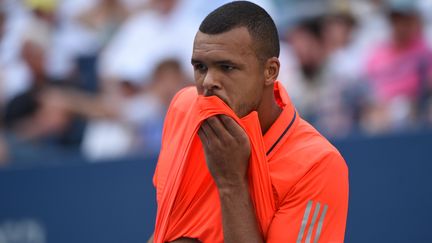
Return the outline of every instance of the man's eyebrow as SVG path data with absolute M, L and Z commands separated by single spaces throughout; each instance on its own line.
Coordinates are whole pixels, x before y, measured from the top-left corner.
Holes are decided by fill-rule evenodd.
M 230 60 L 221 60 L 219 61 L 215 61 L 214 64 L 219 65 L 236 65 L 238 64 Z
M 191 62 L 192 66 L 194 64 L 201 63 L 203 62 L 197 59 L 193 59 L 192 57 Z
M 239 65 L 239 64 L 234 62 L 230 60 L 220 60 L 216 61 L 213 61 L 212 64 L 217 65 Z M 192 65 L 197 64 L 203 63 L 203 61 L 200 61 L 202 60 L 192 58 L 191 61 L 191 63 Z

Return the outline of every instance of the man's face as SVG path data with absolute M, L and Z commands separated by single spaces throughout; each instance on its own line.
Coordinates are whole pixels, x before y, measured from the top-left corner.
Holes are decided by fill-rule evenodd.
M 248 31 L 245 27 L 240 27 L 221 34 L 210 35 L 199 32 L 196 35 L 193 49 L 192 62 L 194 69 L 194 76 L 198 93 L 205 96 L 217 96 L 221 99 L 235 112 L 237 116 L 242 117 L 257 109 L 262 97 L 264 88 L 264 70 L 263 66 L 258 59 L 255 50 L 252 45 L 252 39 Z
M 393 32 L 393 37 L 397 44 L 403 45 L 410 44 L 410 42 L 418 36 L 421 31 L 421 20 L 416 15 L 412 14 L 403 14 L 393 13 L 390 18 Z

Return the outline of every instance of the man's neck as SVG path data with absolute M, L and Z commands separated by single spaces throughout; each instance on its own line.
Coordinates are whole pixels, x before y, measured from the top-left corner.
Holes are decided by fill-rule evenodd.
M 274 96 L 273 89 L 271 95 L 265 95 L 258 109 L 258 113 L 260 125 L 261 126 L 262 134 L 265 134 L 272 125 L 277 119 L 282 111 L 282 109 L 276 102 L 276 100 Z

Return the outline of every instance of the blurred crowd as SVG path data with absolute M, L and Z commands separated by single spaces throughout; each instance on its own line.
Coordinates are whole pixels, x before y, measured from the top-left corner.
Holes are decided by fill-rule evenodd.
M 104 161 L 133 156 L 145 157 L 157 155 L 160 144 L 164 115 L 172 97 L 180 88 L 194 84 L 190 62 L 193 39 L 201 20 L 212 10 L 228 1 L 224 0 L 201 1 L 197 0 L 0 0 L 0 165 L 33 165 L 39 162 L 61 163 L 68 160 Z M 432 0 L 255 0 L 274 17 L 281 37 L 281 70 L 279 78 L 285 85 L 300 114 L 329 138 L 343 138 L 359 135 L 371 135 L 428 129 L 432 127 Z

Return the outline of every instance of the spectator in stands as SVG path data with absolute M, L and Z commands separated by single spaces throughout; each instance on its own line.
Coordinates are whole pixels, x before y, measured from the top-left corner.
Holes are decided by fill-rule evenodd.
M 323 43 L 328 56 L 348 46 L 351 42 L 353 37 L 352 33 L 356 26 L 356 22 L 353 16 L 346 12 L 340 12 L 323 17 Z
M 113 151 L 106 142 L 106 149 L 101 148 L 101 143 L 95 143 L 91 141 L 99 141 L 98 137 L 104 140 L 109 133 L 108 120 L 111 127 L 112 134 L 122 137 L 124 142 L 122 146 L 117 146 L 125 148 L 123 152 L 113 156 L 123 156 L 127 153 L 133 154 L 150 155 L 157 154 L 160 148 L 163 121 L 166 110 L 172 98 L 176 92 L 187 84 L 187 75 L 178 60 L 172 59 L 161 61 L 153 72 L 152 78 L 149 84 L 142 84 L 144 82 L 122 81 L 117 84 L 120 92 L 118 98 L 105 98 L 107 102 L 103 102 L 102 108 L 110 112 L 112 116 L 98 121 L 94 119 L 87 131 L 87 135 L 84 141 L 84 150 L 91 158 L 100 159 L 97 155 L 96 147 L 99 151 L 106 150 Z M 103 133 L 96 133 L 102 127 L 106 127 Z M 117 106 L 113 107 L 113 99 L 117 99 Z M 107 151 L 99 154 L 108 155 Z
M 6 103 L 16 95 L 26 90 L 30 87 L 30 75 L 27 67 L 23 62 L 21 57 L 23 33 L 25 33 L 28 25 L 31 21 L 31 15 L 26 11 L 21 1 L 3 1 L 0 6 L 1 10 L 4 14 L 4 32 L 0 41 L 0 70 L 1 75 L 0 82 L 0 98 L 2 103 Z
M 322 82 L 321 82 L 323 73 L 321 72 L 325 62 L 325 52 L 322 40 L 322 28 L 320 18 L 308 18 L 300 21 L 296 26 L 289 30 L 287 35 L 288 41 L 292 48 L 300 71 L 300 77 L 294 85 L 292 83 L 293 89 L 297 91 L 293 98 L 300 112 L 304 118 L 312 123 L 315 119 L 316 107 L 318 95 L 321 89 Z
M 100 66 L 100 75 L 103 80 L 118 80 L 122 79 L 135 80 L 144 80 L 149 81 L 153 71 L 159 63 L 168 58 L 176 58 L 185 67 L 190 66 L 190 54 L 192 50 L 191 44 L 194 36 L 197 23 L 194 16 L 182 11 L 182 0 L 150 0 L 148 9 L 144 9 L 128 18 L 108 45 L 102 54 Z
M 46 71 L 46 62 L 45 64 L 47 48 L 48 50 L 50 43 L 51 32 L 50 27 L 45 21 L 39 19 L 35 19 L 33 23 L 29 28 L 26 33 L 24 37 L 22 49 L 22 59 L 30 72 L 31 78 L 30 83 L 33 88 L 40 87 L 44 86 L 49 80 Z
M 106 44 L 111 38 L 115 33 L 118 28 L 129 15 L 129 11 L 124 5 L 121 0 L 100 0 L 99 3 L 95 5 L 90 9 L 84 12 L 79 16 L 78 15 L 78 20 L 86 27 L 92 30 L 96 33 L 99 38 L 102 45 Z
M 330 14 L 323 17 L 322 26 L 322 43 L 324 52 L 325 60 L 321 71 L 322 73 L 316 107 L 314 124 L 320 131 L 329 136 L 334 137 L 338 137 L 347 136 L 353 130 L 356 114 L 356 109 L 362 89 L 359 89 L 359 77 L 361 64 L 361 54 L 355 39 L 356 22 L 353 16 L 348 12 L 341 12 Z
M 155 94 L 159 98 L 160 102 L 166 108 L 170 105 L 171 100 L 178 91 L 182 88 L 187 85 L 191 85 L 192 83 L 189 76 L 187 74 L 183 69 L 179 61 L 175 59 L 167 59 L 158 64 L 152 75 L 153 77 L 152 82 L 150 85 L 150 91 Z
M 391 39 L 379 45 L 371 54 L 366 66 L 367 70 L 366 74 L 371 90 L 370 104 L 365 109 L 362 121 L 362 125 L 365 130 L 369 132 L 379 132 L 414 127 L 421 115 L 426 111 L 424 107 L 430 97 L 430 93 L 432 81 L 432 51 L 428 46 L 422 32 L 422 22 L 415 7 L 412 2 L 406 2 L 406 4 L 400 5 L 392 4 L 388 16 L 392 29 Z
M 7 130 L 4 136 L 8 156 L 8 160 L 14 163 L 26 163 L 28 164 L 45 159 L 60 153 L 61 150 L 58 145 L 57 140 L 62 133 L 66 130 L 70 121 L 70 115 L 60 104 L 46 101 L 41 91 L 28 91 L 13 98 L 8 104 L 5 110 L 3 118 L 5 126 Z
M 186 73 L 182 68 L 178 60 L 172 59 L 168 59 L 163 61 L 158 65 L 153 73 L 152 81 L 145 95 L 149 101 L 154 100 L 148 103 L 144 106 L 148 109 L 153 109 L 153 114 L 149 115 L 146 122 L 145 120 L 140 122 L 139 128 L 141 140 L 144 148 L 149 148 L 152 153 L 158 153 L 160 149 L 163 122 L 165 114 L 170 103 L 175 94 L 182 88 L 191 84 L 191 82 Z M 151 107 L 152 102 L 159 105 Z
M 81 55 L 76 58 L 76 62 L 78 71 L 80 86 L 86 90 L 95 92 L 98 91 L 100 85 L 97 73 L 97 64 L 100 51 L 108 44 L 119 28 L 127 18 L 130 13 L 122 0 L 101 0 L 91 8 L 77 16 L 78 22 L 95 36 L 99 49 L 94 53 L 88 53 L 85 55 Z
M 45 93 L 45 97 L 53 102 L 62 104 L 66 110 L 84 117 L 89 121 L 85 132 L 82 146 L 82 150 L 86 157 L 94 161 L 98 161 L 118 158 L 130 155 L 146 156 L 155 154 L 159 151 L 164 115 L 169 104 L 174 94 L 188 83 L 189 78 L 181 66 L 178 60 L 168 59 L 160 63 L 155 70 L 150 83 L 142 81 L 123 80 L 111 83 L 110 88 L 99 95 L 85 93 L 75 90 L 53 89 Z
M 54 25 L 54 10 L 53 1 L 27 1 L 25 7 L 18 2 L 14 3 L 15 7 L 9 7 L 6 20 L 6 27 L 7 31 L 0 43 L 0 69 L 4 70 L 1 81 L 3 102 L 11 100 L 14 96 L 33 88 L 43 86 L 49 79 L 46 72 L 46 53 L 50 47 L 52 34 L 52 29 Z M 27 11 L 26 6 L 32 11 Z
M 288 32 L 288 42 L 292 48 L 294 56 L 300 71 L 297 79 L 290 79 L 290 83 L 287 84 L 294 102 L 305 119 L 313 124 L 326 135 L 334 137 L 337 136 L 345 136 L 349 133 L 352 126 L 352 115 L 343 95 L 348 82 L 338 77 L 334 71 L 338 70 L 334 63 L 336 59 L 336 53 L 341 52 L 340 56 L 344 55 L 343 50 L 347 47 L 350 42 L 352 29 L 354 28 L 352 19 L 348 17 L 340 15 L 322 16 L 303 19 Z

